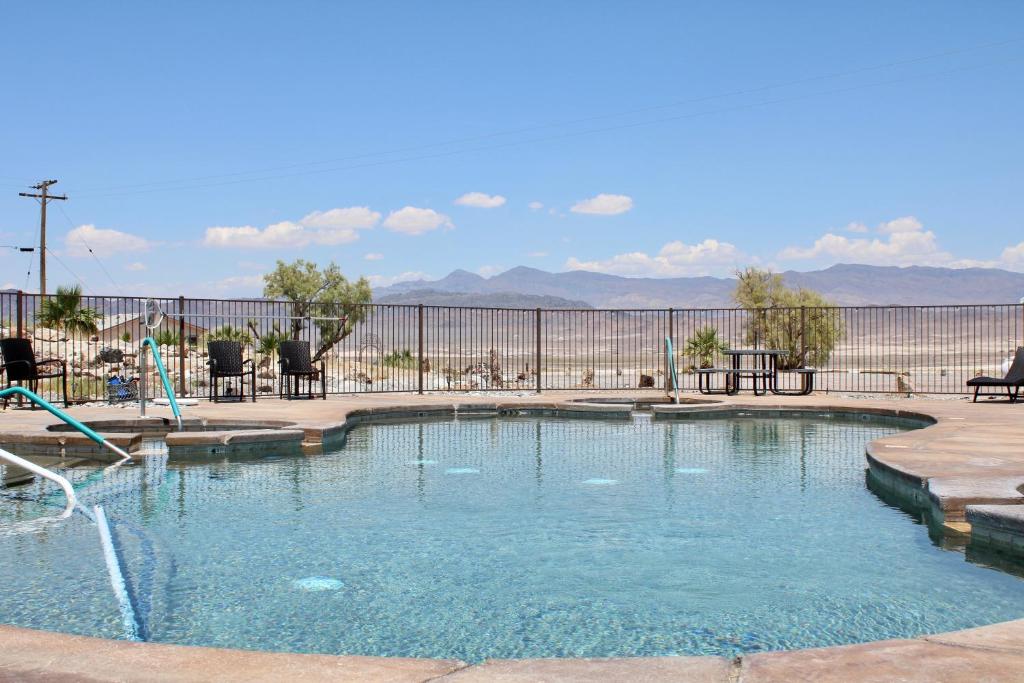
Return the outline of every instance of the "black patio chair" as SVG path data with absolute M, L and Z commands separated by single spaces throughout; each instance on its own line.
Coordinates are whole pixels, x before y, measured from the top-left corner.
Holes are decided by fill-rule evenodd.
M 244 402 L 244 390 L 245 376 L 248 375 L 250 380 L 252 401 L 256 402 L 256 368 L 253 359 L 242 359 L 242 343 L 235 341 L 211 341 L 207 343 L 209 356 L 208 364 L 210 368 L 210 397 L 213 402 L 218 402 L 220 398 L 218 387 L 220 379 L 236 377 L 240 379 L 238 399 Z
M 319 368 L 315 368 L 311 359 L 310 345 L 308 341 L 301 341 L 289 340 L 280 342 L 279 352 L 280 376 L 280 397 L 285 399 L 286 393 L 289 400 L 299 396 L 300 380 L 305 378 L 308 390 L 307 395 L 309 399 L 313 399 L 313 383 L 319 379 L 321 386 L 319 396 L 326 401 L 326 378 L 325 363 L 323 359 L 318 360 Z M 290 385 L 294 379 L 294 388 Z
M 981 388 L 1005 388 L 1010 402 L 1016 402 L 1021 388 L 1024 384 L 1024 347 L 1018 347 L 1011 365 L 1004 378 L 996 378 L 984 376 L 973 378 L 967 381 L 967 387 L 974 387 L 974 394 L 973 401 L 976 402 Z
M 0 340 L 0 351 L 3 357 L 3 363 L 0 367 L 0 372 L 5 378 L 7 389 L 14 381 L 21 385 L 26 382 L 30 391 L 37 392 L 39 379 L 60 379 L 65 407 L 71 407 L 67 389 L 67 366 L 64 360 L 55 358 L 36 360 L 30 339 L 8 338 Z

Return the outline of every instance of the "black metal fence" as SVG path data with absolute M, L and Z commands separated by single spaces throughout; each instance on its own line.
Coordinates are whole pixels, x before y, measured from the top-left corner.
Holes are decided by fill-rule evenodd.
M 670 389 L 665 338 L 672 338 L 682 390 L 696 390 L 696 367 L 723 364 L 722 348 L 779 348 L 786 352 L 783 368 L 816 367 L 818 390 L 834 392 L 925 393 L 964 394 L 966 380 L 980 373 L 999 375 L 1018 345 L 1024 344 L 1024 305 L 840 307 L 756 310 L 720 309 L 544 310 L 397 305 L 296 304 L 278 301 L 177 298 L 156 299 L 167 316 L 155 334 L 178 395 L 207 396 L 206 341 L 216 338 L 240 339 L 258 366 L 257 391 L 266 395 L 279 391 L 276 345 L 281 338 L 306 339 L 325 362 L 328 393 L 473 391 Z M 137 375 L 139 341 L 146 335 L 144 298 L 82 296 L 79 306 L 98 315 L 95 331 L 74 323 L 73 315 L 46 318 L 38 294 L 0 293 L 0 335 L 31 338 L 38 358 L 62 358 L 68 365 L 73 399 L 82 401 L 106 399 L 109 377 Z M 42 380 L 40 392 L 55 400 L 60 387 Z M 799 382 L 783 371 L 782 382 Z M 159 394 L 159 382 L 148 383 Z

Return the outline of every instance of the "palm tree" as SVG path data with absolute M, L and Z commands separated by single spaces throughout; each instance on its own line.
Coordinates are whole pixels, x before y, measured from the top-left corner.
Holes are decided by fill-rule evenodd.
M 713 367 L 714 356 L 727 350 L 729 346 L 719 337 L 717 329 L 710 327 L 704 327 L 695 331 L 693 335 L 686 340 L 685 353 L 698 361 L 700 369 Z
M 58 287 L 56 294 L 43 300 L 37 318 L 37 322 L 44 327 L 61 329 L 70 335 L 81 334 L 95 335 L 98 330 L 98 323 L 102 317 L 98 311 L 82 306 L 82 291 L 80 286 L 76 285 L 68 287 Z
M 68 337 L 79 335 L 92 335 L 98 332 L 98 323 L 103 317 L 97 310 L 82 306 L 82 291 L 79 285 L 67 287 L 59 286 L 55 295 L 43 299 L 37 316 L 37 322 L 44 327 L 63 330 Z M 77 396 L 78 390 L 76 375 L 71 372 L 71 394 Z

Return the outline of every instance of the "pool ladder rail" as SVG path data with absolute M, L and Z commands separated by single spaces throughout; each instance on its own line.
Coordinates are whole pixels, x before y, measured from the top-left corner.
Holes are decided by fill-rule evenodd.
M 54 415 L 96 443 L 117 455 L 119 459 L 118 464 L 131 460 L 131 456 L 124 450 L 110 442 L 104 437 L 31 391 L 22 387 L 11 387 L 0 391 L 0 399 L 5 399 L 17 395 L 25 398 Z
M 180 408 L 164 365 L 159 353 L 159 347 L 154 337 L 145 337 L 140 344 L 139 358 L 140 372 L 139 413 L 140 417 L 145 417 L 146 411 L 147 380 L 148 376 L 146 359 L 147 346 L 151 352 L 165 392 L 177 424 L 178 431 L 183 431 L 183 423 Z
M 674 404 L 680 404 L 678 380 L 678 375 L 673 346 L 671 338 L 667 336 L 665 338 L 667 359 L 668 359 L 670 374 L 674 392 Z
M 79 503 L 72 484 L 68 479 L 50 470 L 0 448 L 0 459 L 55 483 L 61 488 L 66 498 L 65 508 L 57 519 L 67 519 L 77 509 L 97 525 L 109 577 L 121 614 L 125 637 L 129 640 L 140 640 L 140 629 L 136 611 L 128 593 L 120 561 L 117 555 L 109 525 L 102 507 L 94 506 L 91 513 Z M 118 454 L 121 458 L 112 468 L 132 459 L 125 451 L 107 441 L 99 434 L 50 404 L 32 392 L 21 387 L 13 387 L 0 392 L 0 398 L 16 395 L 20 395 L 41 406 L 96 442 Z

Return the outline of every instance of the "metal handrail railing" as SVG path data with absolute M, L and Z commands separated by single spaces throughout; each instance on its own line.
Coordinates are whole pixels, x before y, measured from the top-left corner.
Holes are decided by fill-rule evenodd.
M 678 376 L 672 341 L 670 337 L 665 337 L 666 347 L 666 351 L 668 358 L 671 378 L 675 394 L 674 404 L 679 404 L 679 391 Z
M 65 518 L 71 515 L 77 505 L 77 498 L 71 483 L 64 477 L 8 451 L 0 449 L 0 460 L 4 460 L 44 478 L 54 482 L 63 490 L 67 501 L 65 509 L 60 517 Z
M 173 414 L 176 420 L 179 432 L 183 430 L 183 422 L 180 409 L 169 378 L 159 353 L 159 346 L 153 337 L 147 337 L 142 340 L 140 347 L 140 387 L 139 398 L 140 416 L 145 416 L 145 412 L 147 381 L 148 374 L 145 361 L 147 345 L 151 351 Z
M 131 459 L 130 455 L 119 447 L 111 443 L 101 435 L 51 404 L 33 392 L 22 387 L 10 387 L 0 391 L 0 399 L 15 395 L 19 395 L 40 406 L 101 446 L 113 452 L 121 458 L 120 463 Z

